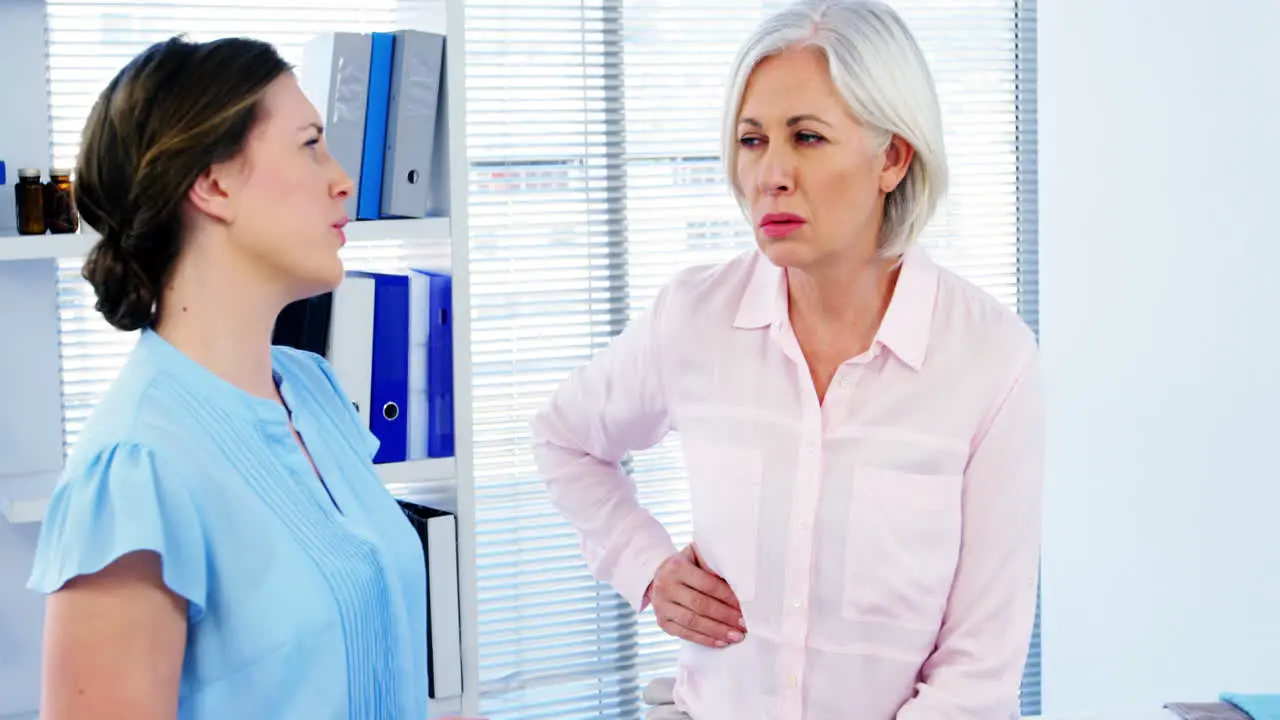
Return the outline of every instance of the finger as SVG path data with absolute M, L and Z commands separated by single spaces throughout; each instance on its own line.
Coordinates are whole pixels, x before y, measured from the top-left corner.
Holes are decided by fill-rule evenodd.
M 712 648 L 722 649 L 728 646 L 727 642 L 693 630 L 668 617 L 659 622 L 660 627 L 670 635 L 701 645 Z
M 692 566 L 683 566 L 676 569 L 677 584 L 685 586 L 702 596 L 708 598 L 713 604 L 705 614 L 712 614 L 728 624 L 738 625 L 742 615 L 740 603 L 731 588 L 725 580 L 716 575 Z
M 732 644 L 740 642 L 744 639 L 744 633 L 736 626 L 736 616 L 727 623 L 706 614 L 703 610 L 707 604 L 716 601 L 687 591 L 672 598 L 673 602 L 666 610 L 669 617 L 679 624 L 695 632 Z
M 688 574 L 687 584 L 696 589 L 704 595 L 708 595 L 733 608 L 740 610 L 740 602 L 730 586 L 722 577 L 710 571 L 694 544 L 689 544 L 694 560 L 694 569 L 700 571 Z

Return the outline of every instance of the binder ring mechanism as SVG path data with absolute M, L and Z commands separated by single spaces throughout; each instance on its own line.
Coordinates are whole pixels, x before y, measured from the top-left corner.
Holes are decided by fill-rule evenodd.
M 398 418 L 400 411 L 397 403 L 393 402 L 388 402 L 382 407 L 382 412 L 385 419 L 392 422 Z

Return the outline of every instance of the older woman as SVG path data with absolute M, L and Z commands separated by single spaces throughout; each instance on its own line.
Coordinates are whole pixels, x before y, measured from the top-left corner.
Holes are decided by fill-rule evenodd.
M 640 610 L 651 604 L 662 629 L 685 640 L 674 691 L 677 707 L 697 720 L 959 720 L 1004 720 L 1017 713 L 1019 684 L 1032 630 L 1037 579 L 1044 428 L 1036 342 L 1028 328 L 998 301 L 933 262 L 915 243 L 948 185 L 940 113 L 930 73 L 911 33 L 885 5 L 849 0 L 803 0 L 762 23 L 738 56 L 726 107 L 724 156 L 734 193 L 755 230 L 757 248 L 718 266 L 690 268 L 674 277 L 649 309 L 588 365 L 572 375 L 534 421 L 536 456 L 556 506 L 581 533 L 588 566 Z M 678 551 L 662 526 L 640 505 L 619 461 L 629 452 L 653 446 L 672 430 L 682 438 L 692 501 L 695 545 Z

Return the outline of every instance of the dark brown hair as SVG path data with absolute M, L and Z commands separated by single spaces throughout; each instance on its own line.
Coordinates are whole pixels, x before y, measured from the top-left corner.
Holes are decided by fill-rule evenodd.
M 102 235 L 87 257 L 82 273 L 97 293 L 96 308 L 112 326 L 127 331 L 152 326 L 157 319 L 160 296 L 180 250 L 183 202 L 197 178 L 212 165 L 237 157 L 257 120 L 260 101 L 269 84 L 291 69 L 270 44 L 240 37 L 197 44 L 177 37 L 151 46 L 128 63 L 103 90 L 90 113 L 84 129 L 76 171 L 75 198 L 84 222 Z

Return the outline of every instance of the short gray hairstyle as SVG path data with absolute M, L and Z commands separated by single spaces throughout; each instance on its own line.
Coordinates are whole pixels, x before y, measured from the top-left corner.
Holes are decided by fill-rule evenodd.
M 746 83 L 757 65 L 766 58 L 792 48 L 812 47 L 824 52 L 833 82 L 852 112 L 869 131 L 872 142 L 883 149 L 896 134 L 913 146 L 915 157 L 900 185 L 887 196 L 879 243 L 883 256 L 898 257 L 918 239 L 947 190 L 948 174 L 941 117 L 933 78 L 923 55 L 907 26 L 893 8 L 873 0 L 800 0 L 764 20 L 742 46 L 735 61 L 725 103 L 723 122 L 723 153 L 726 174 L 739 205 L 746 211 L 746 198 L 735 174 L 738 154 L 737 125 Z

